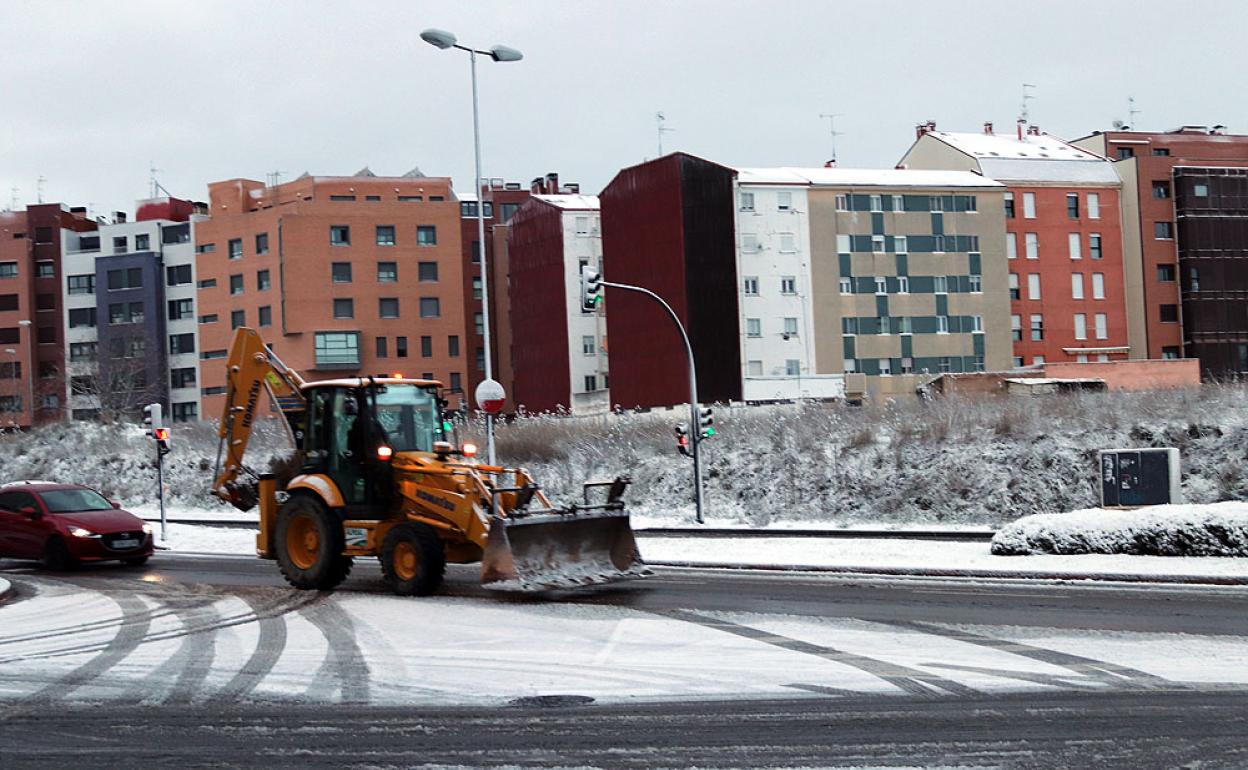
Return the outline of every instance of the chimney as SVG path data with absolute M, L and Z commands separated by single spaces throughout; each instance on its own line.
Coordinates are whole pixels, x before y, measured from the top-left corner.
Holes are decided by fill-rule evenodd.
M 993 135 L 994 131 L 993 123 L 990 121 L 986 121 L 983 125 L 983 130 L 984 134 L 989 135 Z
M 535 195 L 540 194 L 545 194 L 544 185 L 545 181 L 543 177 L 537 177 L 532 180 L 530 184 L 530 192 Z
M 936 125 L 935 121 L 930 119 L 922 123 L 921 123 L 916 126 L 916 139 L 921 137 L 925 134 L 936 131 Z
M 557 173 L 553 172 L 548 172 L 546 175 L 546 179 L 547 187 L 551 195 L 552 194 L 559 194 L 561 191 L 559 185 L 559 178 Z
M 836 159 L 830 159 L 825 162 L 824 167 L 827 168 L 835 168 L 837 163 Z
M 570 194 L 580 194 L 580 183 L 567 183 L 565 186 L 566 192 Z
M 1040 128 L 1036 125 L 1029 125 L 1028 127 L 1027 134 L 1030 136 L 1040 136 L 1041 132 Z
M 126 212 L 120 211 L 114 211 L 113 214 L 113 220 L 114 224 L 123 224 L 127 222 L 127 216 Z
M 1026 123 L 1025 119 L 1021 118 L 1017 118 L 1017 136 L 1018 140 L 1022 140 L 1024 136 L 1024 127 Z

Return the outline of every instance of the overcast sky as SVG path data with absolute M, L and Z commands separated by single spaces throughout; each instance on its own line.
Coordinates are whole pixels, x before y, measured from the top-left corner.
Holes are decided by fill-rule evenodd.
M 173 195 L 202 200 L 208 181 L 245 177 L 350 174 L 366 164 L 379 174 L 401 174 L 418 165 L 428 175 L 450 175 L 462 190 L 473 186 L 468 56 L 427 46 L 417 36 L 426 26 L 447 29 L 481 48 L 500 42 L 524 51 L 522 63 L 480 62 L 485 175 L 524 182 L 551 170 L 595 193 L 621 168 L 657 155 L 656 110 L 667 116 L 664 150 L 679 149 L 734 166 L 819 165 L 832 153 L 826 113 L 837 113 L 838 153 L 842 166 L 891 167 L 911 144 L 914 123 L 929 117 L 948 130 L 979 130 L 985 119 L 1011 131 L 1024 82 L 1035 85 L 1031 119 L 1044 130 L 1070 139 L 1127 119 L 1127 96 L 1136 97 L 1138 127 L 1157 131 L 1186 123 L 1227 125 L 1233 132 L 1248 132 L 1248 101 L 1237 60 L 1248 23 L 1248 2 L 1222 2 L 895 2 L 569 1 L 225 2 L 4 0 L 0 5 L 0 208 L 16 186 L 21 203 L 35 201 L 37 177 L 44 176 L 44 200 L 87 205 L 101 215 L 147 196 L 150 164 Z

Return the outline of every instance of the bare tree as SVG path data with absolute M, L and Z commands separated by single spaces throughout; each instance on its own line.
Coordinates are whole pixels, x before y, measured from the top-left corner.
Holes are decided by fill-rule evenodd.
M 160 377 L 153 377 L 143 335 L 139 333 L 113 337 L 104 345 L 97 347 L 94 357 L 73 363 L 70 368 L 69 391 L 71 396 L 80 406 L 84 402 L 98 411 L 99 420 L 106 422 L 135 419 L 144 405 L 164 399 L 165 384 Z

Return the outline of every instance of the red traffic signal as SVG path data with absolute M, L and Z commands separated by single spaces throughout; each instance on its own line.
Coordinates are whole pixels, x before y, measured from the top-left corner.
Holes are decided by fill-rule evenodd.
M 688 428 L 684 423 L 680 423 L 674 426 L 674 430 L 677 441 L 677 447 L 682 455 L 691 456 L 690 438 L 688 434 Z
M 168 428 L 164 427 L 156 427 L 152 429 L 152 435 L 157 444 L 158 451 L 162 454 L 168 453 L 171 448 L 170 432 Z

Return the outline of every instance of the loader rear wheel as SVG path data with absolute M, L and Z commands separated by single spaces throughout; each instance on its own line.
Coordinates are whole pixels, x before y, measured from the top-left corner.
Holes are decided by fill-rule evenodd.
M 345 546 L 343 526 L 320 500 L 306 495 L 293 495 L 278 511 L 275 543 L 280 570 L 288 583 L 297 588 L 311 590 L 330 590 L 340 584 L 349 574 L 352 564 L 351 557 L 342 555 Z
M 384 579 L 396 594 L 408 596 L 422 596 L 431 594 L 436 591 L 442 582 L 445 570 L 445 553 L 439 537 L 431 527 L 420 523 L 406 522 L 392 528 L 383 541 L 380 558 Z

